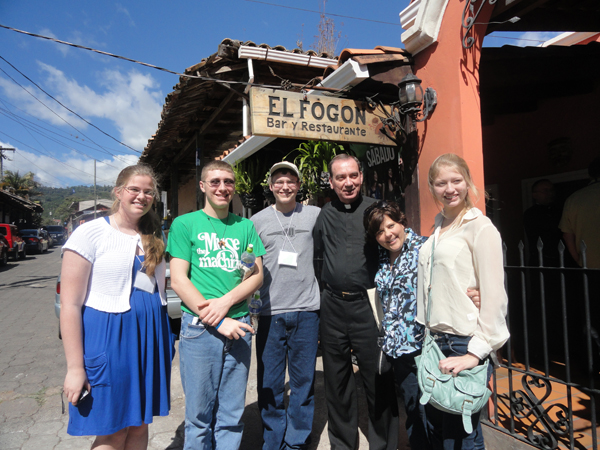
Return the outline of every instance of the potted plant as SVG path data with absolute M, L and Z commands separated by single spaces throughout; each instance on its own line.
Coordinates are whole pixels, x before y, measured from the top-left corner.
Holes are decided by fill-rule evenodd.
M 236 191 L 240 197 L 243 206 L 252 210 L 257 210 L 259 207 L 259 201 L 262 191 L 261 181 L 263 180 L 265 170 L 262 163 L 256 158 L 249 158 L 236 163 L 233 167 L 236 183 L 235 185 Z
M 328 141 L 311 141 L 303 143 L 284 158 L 287 159 L 290 155 L 295 154 L 294 162 L 302 174 L 302 180 L 303 188 L 308 195 L 316 197 L 327 194 L 329 189 L 328 174 L 328 165 L 332 158 L 339 153 L 345 152 L 344 147 L 336 142 Z

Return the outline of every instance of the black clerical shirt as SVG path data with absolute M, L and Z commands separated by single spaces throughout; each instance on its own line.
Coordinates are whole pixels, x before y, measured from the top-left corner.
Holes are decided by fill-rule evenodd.
M 360 196 L 348 209 L 337 198 L 323 207 L 317 220 L 313 233 L 315 248 L 315 257 L 323 257 L 322 282 L 328 284 L 333 290 L 351 292 L 366 291 L 374 286 L 374 277 L 377 270 L 378 262 L 377 245 L 366 243 L 363 221 L 364 212 L 368 206 L 376 202 L 375 199 Z

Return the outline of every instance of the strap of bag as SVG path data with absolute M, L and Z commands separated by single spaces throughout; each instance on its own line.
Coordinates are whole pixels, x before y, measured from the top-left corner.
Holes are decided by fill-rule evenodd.
M 428 297 L 426 317 L 426 324 L 425 322 L 426 330 L 426 337 L 430 332 L 430 325 L 431 303 L 431 292 L 432 288 L 431 288 L 433 268 L 434 254 L 435 246 L 437 237 L 434 233 L 432 244 L 431 254 L 429 263 L 430 265 L 430 274 L 428 290 Z

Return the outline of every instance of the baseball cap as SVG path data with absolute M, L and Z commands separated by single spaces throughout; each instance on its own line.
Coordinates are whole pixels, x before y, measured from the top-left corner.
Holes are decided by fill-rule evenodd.
M 296 165 L 290 162 L 284 161 L 277 163 L 272 166 L 269 172 L 269 177 L 271 177 L 275 171 L 282 169 L 285 169 L 295 174 L 299 179 L 301 178 L 300 173 Z

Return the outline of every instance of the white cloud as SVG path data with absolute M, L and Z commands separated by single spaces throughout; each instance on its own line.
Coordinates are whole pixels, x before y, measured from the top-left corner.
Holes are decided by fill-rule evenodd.
M 13 155 L 9 155 L 11 161 L 4 160 L 4 170 L 17 171 L 21 174 L 31 171 L 36 175 L 35 179 L 46 186 L 57 187 L 62 187 L 78 185 L 94 185 L 94 161 L 90 158 L 84 159 L 74 152 L 62 154 L 60 158 L 61 162 L 47 156 L 20 149 L 7 142 L 0 142 L 0 146 L 17 148 Z M 98 160 L 96 166 L 96 185 L 113 185 L 119 172 L 126 166 L 136 164 L 139 156 L 131 155 L 116 155 L 118 156 L 102 160 Z
M 555 37 L 562 33 L 558 32 L 527 32 L 517 36 L 518 39 L 513 45 L 521 47 L 534 46 L 538 46 L 542 44 L 546 41 Z
M 124 73 L 118 70 L 105 70 L 99 76 L 101 88 L 96 91 L 72 78 L 54 67 L 40 62 L 39 64 L 46 77 L 42 86 L 62 103 L 94 124 L 95 117 L 110 120 L 120 135 L 115 137 L 130 146 L 139 150 L 144 148 L 152 134 L 156 131 L 160 116 L 163 96 L 156 81 L 149 75 L 145 75 L 135 70 Z M 59 126 L 69 127 L 66 123 L 51 111 L 20 88 L 16 88 L 12 82 L 4 78 L 0 78 L 0 87 L 5 95 L 22 106 L 28 113 Z M 68 122 L 80 130 L 88 128 L 86 124 L 43 95 L 34 86 L 24 86 L 32 93 Z M 111 130 L 105 130 L 110 134 Z
M 57 43 L 53 43 L 53 44 L 57 50 L 61 53 L 63 57 L 66 57 L 69 51 L 70 47 L 64 44 Z M 49 29 L 48 28 L 45 28 L 41 29 L 39 34 L 44 36 L 51 37 L 51 38 L 58 39 L 56 35 Z
M 135 27 L 136 25 L 131 16 L 127 8 L 126 8 L 121 4 L 116 2 L 116 6 L 117 12 L 124 14 L 129 21 L 130 26 Z
M 86 46 L 84 47 L 98 48 L 105 47 L 105 44 L 96 41 L 89 35 L 84 35 L 81 31 L 75 30 L 71 31 L 69 36 L 58 37 L 48 28 L 42 28 L 39 33 L 40 35 L 45 36 L 79 45 Z M 70 54 L 73 49 L 73 47 L 64 44 L 52 42 L 52 45 L 65 57 Z M 90 53 L 90 57 L 98 54 Z

